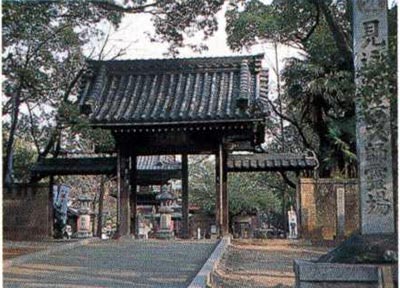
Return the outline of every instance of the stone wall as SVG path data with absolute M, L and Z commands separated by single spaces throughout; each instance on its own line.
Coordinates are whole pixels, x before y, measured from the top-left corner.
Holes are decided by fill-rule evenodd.
M 300 232 L 303 238 L 313 239 L 330 240 L 349 236 L 353 233 L 358 232 L 360 220 L 359 211 L 359 197 L 357 179 L 322 179 L 302 178 L 299 183 L 300 205 L 299 213 Z
M 50 237 L 52 230 L 50 214 L 52 212 L 49 207 L 48 203 L 49 187 L 46 185 L 37 185 L 33 186 L 23 185 L 13 185 L 12 187 L 3 187 L 3 238 L 7 240 L 38 240 Z

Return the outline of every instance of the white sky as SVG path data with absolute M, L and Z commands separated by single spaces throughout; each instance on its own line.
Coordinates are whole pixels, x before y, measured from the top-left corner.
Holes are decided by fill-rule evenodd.
M 127 14 L 123 19 L 119 29 L 116 31 L 109 26 L 105 26 L 105 31 L 111 30 L 110 34 L 110 38 L 104 50 L 107 54 L 106 59 L 112 58 L 121 48 L 126 49 L 126 53 L 117 59 L 140 59 L 171 58 L 165 55 L 168 51 L 168 43 L 151 42 L 147 33 L 153 34 L 154 29 L 151 20 L 151 15 L 145 14 Z M 225 27 L 226 23 L 225 18 L 225 8 L 217 13 L 218 25 L 218 29 L 213 37 L 204 42 L 200 33 L 188 41 L 190 43 L 203 42 L 208 46 L 208 50 L 201 53 L 197 53 L 188 48 L 179 49 L 179 53 L 178 58 L 193 57 L 210 57 L 219 56 L 246 55 L 264 53 L 265 57 L 263 64 L 264 68 L 269 68 L 270 86 L 270 91 L 274 94 L 276 79 L 276 75 L 271 68 L 275 66 L 275 52 L 272 43 L 259 44 L 254 46 L 249 50 L 245 49 L 240 52 L 234 52 L 230 50 L 226 43 L 226 38 Z M 282 69 L 284 59 L 290 57 L 299 56 L 298 50 L 290 47 L 279 45 L 278 50 L 279 68 Z M 103 43 L 96 42 L 91 43 L 99 48 Z M 86 50 L 91 51 L 92 47 Z

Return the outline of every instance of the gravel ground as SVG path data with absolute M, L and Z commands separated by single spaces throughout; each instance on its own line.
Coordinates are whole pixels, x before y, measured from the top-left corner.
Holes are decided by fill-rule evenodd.
M 293 259 L 310 259 L 317 258 L 327 252 L 329 248 L 321 247 L 315 247 L 308 245 L 303 242 L 283 240 L 267 240 L 254 242 L 250 241 L 233 241 L 232 245 L 227 250 L 218 266 L 217 272 L 223 280 L 224 288 L 255 287 L 293 287 L 295 283 L 293 268 Z
M 93 243 L 63 252 L 53 253 L 43 259 L 37 259 L 28 263 L 11 267 L 3 271 L 4 287 L 130 287 L 186 287 L 201 268 L 215 247 L 216 241 L 178 241 L 138 240 L 120 239 Z

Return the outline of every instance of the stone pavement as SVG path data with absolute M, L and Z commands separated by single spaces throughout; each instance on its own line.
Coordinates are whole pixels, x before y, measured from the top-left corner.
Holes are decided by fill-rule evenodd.
M 293 259 L 308 259 L 317 258 L 327 252 L 329 248 L 323 247 L 315 247 L 299 241 L 281 240 L 247 241 L 241 241 L 233 240 L 231 245 L 223 256 L 221 261 L 217 268 L 217 276 L 224 288 L 261 287 L 294 287 L 295 282 L 295 278 L 293 270 Z
M 34 241 L 13 241 L 3 240 L 3 260 L 11 259 L 17 257 L 41 251 L 52 249 L 63 246 L 67 244 L 73 243 L 78 241 L 74 239 L 72 240 L 62 240 L 50 239 L 52 240 Z
M 207 240 L 195 241 L 180 241 L 136 240 L 122 239 L 95 242 L 66 251 L 52 253 L 44 257 L 32 260 L 26 263 L 4 269 L 3 274 L 4 287 L 132 287 L 186 287 L 201 268 L 215 247 L 216 241 Z

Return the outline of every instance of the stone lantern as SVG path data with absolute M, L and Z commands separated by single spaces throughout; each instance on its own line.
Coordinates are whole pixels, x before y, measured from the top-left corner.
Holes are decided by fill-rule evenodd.
M 158 212 L 160 213 L 160 229 L 156 232 L 156 237 L 160 239 L 169 239 L 173 238 L 174 235 L 172 225 L 172 214 L 174 210 L 173 210 L 172 206 L 176 198 L 171 192 L 165 190 L 163 192 L 156 196 L 156 199 L 160 201 L 160 207 Z
M 90 223 L 91 223 L 90 211 L 91 212 L 90 204 L 93 199 L 88 195 L 87 194 L 83 194 L 78 197 L 78 200 L 80 204 L 80 206 L 78 210 L 79 213 L 77 227 L 77 237 L 79 238 L 83 238 L 92 237 L 91 227 Z

